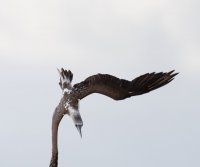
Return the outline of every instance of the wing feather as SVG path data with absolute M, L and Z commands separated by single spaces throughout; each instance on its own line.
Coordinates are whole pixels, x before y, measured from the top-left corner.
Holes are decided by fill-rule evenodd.
M 167 73 L 159 72 L 161 73 L 147 73 L 136 78 L 131 81 L 126 80 L 124 79 L 120 79 L 114 76 L 106 74 L 99 74 L 91 76 L 79 83 L 74 85 L 72 91 L 73 96 L 75 96 L 79 99 L 81 99 L 92 93 L 99 93 L 107 96 L 115 100 L 120 100 L 133 96 L 144 94 L 163 86 L 171 82 L 178 73 L 174 73 L 173 74 L 174 70 Z

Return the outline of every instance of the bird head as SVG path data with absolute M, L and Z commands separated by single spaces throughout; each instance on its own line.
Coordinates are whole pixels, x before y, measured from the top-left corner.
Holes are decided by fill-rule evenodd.
M 82 137 L 82 134 L 81 129 L 83 125 L 83 122 L 81 117 L 80 112 L 72 107 L 70 107 L 68 108 L 69 114 L 69 115 L 72 119 L 74 123 L 74 124 L 78 131 L 81 137 Z

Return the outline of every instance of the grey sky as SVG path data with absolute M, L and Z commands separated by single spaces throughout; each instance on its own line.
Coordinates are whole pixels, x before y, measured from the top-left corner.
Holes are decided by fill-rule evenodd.
M 83 138 L 81 139 L 71 120 L 67 116 L 62 120 L 59 132 L 59 166 L 83 167 L 87 166 L 144 167 L 191 167 L 199 167 L 200 145 L 200 109 L 199 105 L 200 83 L 200 14 L 199 9 L 200 1 L 196 0 L 122 0 L 104 0 L 98 1 L 62 0 L 58 1 L 50 0 L 9 0 L 0 2 L 0 72 L 1 80 L 0 85 L 1 91 L 0 134 L 0 158 L 1 166 L 7 167 L 18 166 L 23 167 L 48 166 L 51 154 L 51 119 L 53 111 L 62 95 L 58 83 L 59 78 L 56 69 L 62 67 L 69 69 L 74 73 L 73 83 L 79 82 L 92 74 L 101 73 L 108 73 L 126 79 L 131 79 L 147 72 L 168 71 L 175 68 L 180 73 L 172 83 L 160 89 L 146 95 L 140 96 L 117 102 L 101 95 L 91 95 L 80 102 L 80 109 L 84 123 L 83 130 Z

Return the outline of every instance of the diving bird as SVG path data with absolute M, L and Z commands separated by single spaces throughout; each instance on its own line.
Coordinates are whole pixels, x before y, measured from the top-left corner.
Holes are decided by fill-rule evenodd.
M 147 93 L 163 86 L 171 82 L 178 73 L 174 73 L 174 70 L 169 72 L 151 73 L 147 73 L 136 78 L 130 81 L 124 79 L 120 79 L 114 76 L 107 74 L 98 74 L 91 76 L 87 78 L 83 81 L 72 86 L 71 81 L 72 83 L 73 75 L 70 70 L 64 70 L 62 67 L 61 70 L 58 70 L 60 78 L 59 84 L 61 89 L 62 89 L 63 95 L 58 106 L 56 108 L 53 115 L 52 122 L 52 155 L 50 163 L 50 167 L 57 167 L 58 163 L 58 146 L 57 142 L 58 130 L 59 124 L 64 115 L 66 114 L 71 117 L 81 137 L 82 137 L 81 129 L 83 125 L 83 122 L 79 110 L 79 101 L 85 97 L 93 93 L 99 93 L 107 96 L 115 100 L 122 100 L 128 98 L 132 96 L 141 95 Z

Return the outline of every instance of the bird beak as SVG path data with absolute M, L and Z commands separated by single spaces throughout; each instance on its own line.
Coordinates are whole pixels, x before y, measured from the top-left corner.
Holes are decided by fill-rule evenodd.
M 82 125 L 75 125 L 79 133 L 81 138 L 82 138 L 82 132 L 81 131 Z

